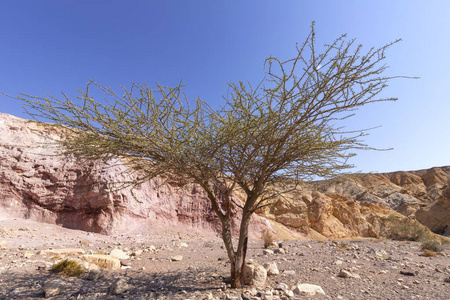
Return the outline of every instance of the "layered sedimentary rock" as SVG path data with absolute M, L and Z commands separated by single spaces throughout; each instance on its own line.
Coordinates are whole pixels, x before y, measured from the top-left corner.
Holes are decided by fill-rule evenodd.
M 55 145 L 55 141 L 61 138 L 61 129 L 41 126 L 34 122 L 0 113 L 0 206 L 2 214 L 58 224 L 66 227 L 105 233 L 121 232 L 143 225 L 152 226 L 163 225 L 170 226 L 178 224 L 192 228 L 219 232 L 220 225 L 204 192 L 195 185 L 180 186 L 177 182 L 166 183 L 159 179 L 155 179 L 133 188 L 114 189 L 114 183 L 130 181 L 127 169 L 117 161 L 108 165 L 99 161 L 82 163 L 61 154 Z M 415 218 L 437 233 L 448 233 L 450 221 L 450 166 L 419 171 L 345 176 L 329 181 L 324 181 L 301 185 L 293 191 L 273 200 L 273 205 L 262 210 L 252 220 L 252 231 L 256 232 L 268 227 L 286 236 L 317 235 L 333 238 L 361 236 L 378 237 L 386 227 L 386 216 L 399 213 Z M 238 219 L 236 219 L 234 228 L 238 228 Z M 239 215 L 237 206 L 234 211 Z

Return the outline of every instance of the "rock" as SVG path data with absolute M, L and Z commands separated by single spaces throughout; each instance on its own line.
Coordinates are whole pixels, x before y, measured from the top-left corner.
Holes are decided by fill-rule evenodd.
M 263 254 L 267 255 L 274 254 L 274 251 L 269 249 L 263 249 Z
M 325 293 L 321 287 L 317 285 L 312 284 L 302 283 L 303 284 L 298 283 L 298 284 L 292 287 L 291 290 L 292 290 L 294 294 L 306 296 L 313 296 L 317 294 L 324 295 L 325 295 Z
M 246 261 L 244 265 L 243 274 L 244 284 L 247 285 L 252 286 L 263 287 L 265 284 L 267 276 L 267 272 L 265 268 L 263 266 L 251 261 Z
M 5 250 L 7 248 L 8 244 L 9 243 L 5 240 L 1 240 L 3 241 L 0 241 L 0 249 Z
M 448 277 L 444 279 L 444 282 L 449 283 L 450 283 L 450 277 Z
M 92 254 L 94 255 L 86 255 L 80 256 L 80 259 L 84 260 L 90 263 L 94 264 L 103 269 L 114 270 L 120 269 L 121 265 L 120 260 L 114 257 L 107 255 L 98 255 Z
M 265 263 L 264 266 L 267 272 L 267 275 L 269 276 L 278 275 L 279 273 L 279 269 L 278 271 L 277 264 L 274 262 L 270 263 Z
M 26 258 L 30 258 L 34 256 L 35 254 L 29 251 L 25 251 L 23 255 L 25 259 Z
M 86 279 L 92 281 L 100 279 L 103 275 L 103 272 L 101 270 L 97 269 L 92 269 L 94 270 L 90 270 L 88 274 L 86 275 Z
M 118 189 L 120 183 L 131 181 L 135 178 L 118 158 L 108 162 L 98 161 L 79 162 L 67 155 L 62 155 L 55 142 L 64 138 L 64 128 L 47 126 L 6 114 L 0 112 L 0 171 L 0 212 L 13 217 L 28 218 L 36 221 L 60 225 L 64 227 L 105 234 L 127 232 L 138 227 L 149 226 L 148 219 L 158 219 L 161 224 L 169 224 L 179 226 L 193 225 L 197 228 L 219 233 L 220 225 L 206 193 L 197 186 L 180 187 L 178 181 L 164 184 L 159 177 L 143 183 L 136 188 Z M 260 232 L 267 227 L 266 222 L 254 214 L 251 227 Z M 240 218 L 233 218 L 232 228 L 239 228 Z
M 286 252 L 284 248 L 276 248 L 278 249 L 274 249 L 274 253 L 277 254 L 285 254 Z
M 54 256 L 67 255 L 80 255 L 85 253 L 85 250 L 80 248 L 65 248 L 61 249 L 53 249 L 43 250 L 38 253 L 41 255 L 50 255 Z
M 122 278 L 115 280 L 110 287 L 109 292 L 113 295 L 120 295 L 125 293 L 129 290 L 129 286 L 126 280 Z
M 60 294 L 64 291 L 65 287 L 65 283 L 62 280 L 58 279 L 54 279 L 49 281 L 44 284 L 43 289 L 44 294 L 45 298 L 48 298 L 56 296 Z
M 351 272 L 347 270 L 343 269 L 342 271 L 341 269 L 338 275 L 338 277 L 345 278 L 353 278 L 360 279 L 360 276 L 357 274 Z
M 136 250 L 132 252 L 132 256 L 137 257 L 141 256 L 143 252 L 143 250 Z
M 294 276 L 296 274 L 295 270 L 285 270 L 283 273 L 283 275 L 288 276 Z
M 415 276 L 415 273 L 413 271 L 407 270 L 402 270 L 401 269 L 400 274 L 407 276 Z
M 126 260 L 130 258 L 130 256 L 126 254 L 126 253 L 121 250 L 116 248 L 111 251 L 109 255 L 117 258 L 118 259 L 123 260 L 121 259 Z
M 170 257 L 170 260 L 173 261 L 181 261 L 183 258 L 183 256 L 179 255 L 174 256 Z

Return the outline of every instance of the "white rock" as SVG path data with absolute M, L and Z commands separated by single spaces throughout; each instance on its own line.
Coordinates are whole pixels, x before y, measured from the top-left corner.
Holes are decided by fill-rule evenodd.
M 283 275 L 288 276 L 292 276 L 296 274 L 297 273 L 293 270 L 285 270 L 283 273 Z
M 263 266 L 251 261 L 246 261 L 244 265 L 243 276 L 244 280 L 244 284 L 249 285 L 257 286 L 259 287 L 263 287 L 267 278 L 267 272 L 265 268 Z
M 345 278 L 353 278 L 360 279 L 360 276 L 357 274 L 351 272 L 347 270 L 344 269 L 339 272 L 338 277 Z
M 267 272 L 267 275 L 269 276 L 278 275 L 279 273 L 279 269 L 278 271 L 277 264 L 274 262 L 270 263 L 265 263 L 264 266 Z
M 284 248 L 278 248 L 274 250 L 274 253 L 277 254 L 285 254 L 286 252 Z
M 110 255 L 117 258 L 117 259 L 121 259 L 125 260 L 130 258 L 129 255 L 128 255 L 123 251 L 119 249 L 116 248 L 112 250 L 109 255 Z
M 313 296 L 317 294 L 325 295 L 325 293 L 321 287 L 317 285 L 312 284 L 302 283 L 303 284 L 298 284 L 292 287 L 292 292 L 293 290 L 294 294 L 300 295 Z
M 170 260 L 173 261 L 181 261 L 183 258 L 183 256 L 179 255 L 174 256 L 170 257 Z

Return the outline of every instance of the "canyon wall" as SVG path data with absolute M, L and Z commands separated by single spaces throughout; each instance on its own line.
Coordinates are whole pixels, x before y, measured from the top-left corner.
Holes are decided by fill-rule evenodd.
M 79 163 L 70 157 L 60 154 L 55 141 L 61 138 L 61 130 L 56 127 L 43 126 L 31 121 L 0 113 L 0 214 L 62 225 L 66 227 L 108 234 L 124 232 L 142 226 L 149 228 L 160 226 L 170 227 L 179 225 L 189 228 L 220 233 L 220 225 L 204 192 L 195 185 L 180 186 L 177 182 L 166 183 L 157 178 L 132 188 L 116 189 L 112 187 L 113 183 L 130 181 L 130 177 L 125 167 L 118 161 L 107 164 L 99 161 Z M 378 237 L 386 228 L 386 217 L 392 214 L 416 219 L 438 234 L 450 234 L 450 166 L 419 171 L 378 174 L 362 174 L 343 176 L 332 180 L 304 184 L 274 200 L 272 206 L 261 210 L 252 219 L 251 233 L 258 235 L 265 227 L 286 238 L 316 237 L 335 238 L 362 236 Z M 234 209 L 236 216 L 234 228 L 238 226 L 239 208 Z

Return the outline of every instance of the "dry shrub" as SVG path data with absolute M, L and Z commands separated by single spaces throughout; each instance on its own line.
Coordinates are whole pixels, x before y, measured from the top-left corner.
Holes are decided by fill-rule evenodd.
M 435 240 L 427 240 L 421 243 L 421 249 L 425 251 L 426 250 L 430 250 L 434 252 L 438 252 L 441 251 L 441 247 L 440 243 Z
M 52 267 L 52 271 L 61 274 L 65 275 L 69 277 L 78 277 L 85 273 L 85 270 L 77 261 L 73 260 L 66 259 L 57 263 Z
M 386 236 L 391 239 L 396 240 L 405 241 L 403 240 L 412 241 L 417 241 L 432 240 L 433 236 L 431 232 L 424 226 L 415 220 L 407 218 L 402 218 L 394 215 L 390 215 L 384 219 L 388 222 L 387 227 L 388 231 Z
M 274 241 L 275 241 L 275 234 L 271 231 L 267 229 L 265 230 L 264 230 L 262 234 L 262 238 L 264 241 L 264 248 L 268 248 L 272 246 Z
M 335 248 L 336 251 L 340 251 L 343 252 L 351 248 L 352 245 L 349 243 L 345 242 L 341 242 L 337 244 Z
M 427 257 L 432 257 L 437 256 L 437 253 L 431 250 L 427 249 L 423 249 L 423 253 L 424 253 L 423 255 Z

